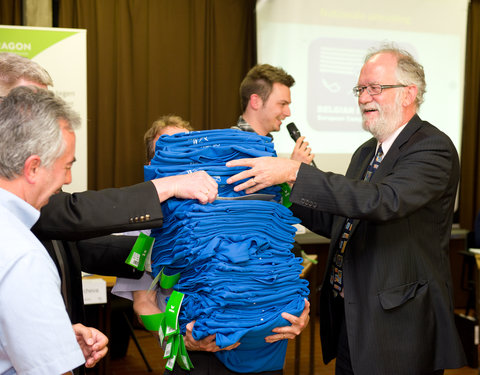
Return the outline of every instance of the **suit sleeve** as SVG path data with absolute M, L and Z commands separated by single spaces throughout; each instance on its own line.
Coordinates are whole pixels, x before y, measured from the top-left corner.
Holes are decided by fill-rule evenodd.
M 133 267 L 125 263 L 125 262 L 137 238 L 136 236 L 110 235 L 86 240 L 78 241 L 76 244 L 81 263 L 82 271 L 90 273 L 108 276 L 114 276 L 132 279 L 138 279 L 144 274 Z
M 43 240 L 52 239 L 74 241 L 107 235 L 112 233 L 155 228 L 161 226 L 163 222 L 163 216 L 159 199 L 155 188 L 151 181 L 122 188 L 116 188 L 70 194 L 61 192 L 51 197 L 49 203 L 42 208 L 40 218 L 32 229 L 36 236 Z
M 302 220 L 301 224 L 306 227 L 313 232 L 318 234 L 327 238 L 331 238 L 331 231 L 332 225 L 333 215 L 323 212 L 312 209 L 312 208 L 303 206 L 299 204 L 293 204 L 290 208 L 294 216 Z
M 417 132 L 398 148 L 392 147 L 369 183 L 363 180 L 357 170 L 363 171 L 361 154 L 357 151 L 354 155 L 346 176 L 321 171 L 305 164 L 301 166 L 290 197 L 291 202 L 304 207 L 345 217 L 382 222 L 406 217 L 429 203 L 441 198 L 448 189 L 450 194 L 455 194 L 458 175 L 458 156 L 451 141 L 442 133 L 430 126 Z

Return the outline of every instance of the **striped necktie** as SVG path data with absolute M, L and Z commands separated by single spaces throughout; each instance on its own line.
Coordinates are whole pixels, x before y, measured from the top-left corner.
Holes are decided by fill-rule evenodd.
M 330 279 L 330 283 L 333 288 L 333 292 L 336 297 L 340 293 L 343 297 L 343 263 L 345 250 L 353 224 L 353 219 L 347 218 L 339 243 L 336 253 L 333 259 L 333 265 Z M 370 181 L 373 174 L 378 168 L 383 158 L 384 154 L 381 145 L 380 145 L 375 156 L 370 163 L 363 179 L 365 181 Z

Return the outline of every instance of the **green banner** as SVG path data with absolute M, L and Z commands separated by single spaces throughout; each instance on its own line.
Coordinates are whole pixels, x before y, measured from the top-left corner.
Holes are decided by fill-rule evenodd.
M 63 40 L 77 33 L 74 31 L 58 31 L 54 29 L 56 32 L 52 33 L 51 30 L 24 28 L 0 28 L 0 52 L 12 52 L 31 59 L 39 53 L 62 40 Z

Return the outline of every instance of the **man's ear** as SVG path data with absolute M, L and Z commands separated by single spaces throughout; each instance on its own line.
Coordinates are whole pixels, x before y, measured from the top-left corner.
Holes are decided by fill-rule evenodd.
M 28 182 L 32 184 L 36 182 L 38 177 L 39 172 L 41 165 L 41 160 L 39 156 L 37 155 L 32 155 L 26 159 L 24 166 L 24 176 Z
M 418 90 L 417 86 L 413 85 L 409 85 L 411 86 L 406 87 L 406 92 L 405 96 L 403 100 L 403 106 L 406 107 L 410 106 L 413 102 L 414 104 L 417 94 Z
M 263 106 L 263 102 L 259 95 L 255 94 L 253 94 L 250 96 L 250 100 L 249 102 L 251 107 L 255 110 L 257 110 Z

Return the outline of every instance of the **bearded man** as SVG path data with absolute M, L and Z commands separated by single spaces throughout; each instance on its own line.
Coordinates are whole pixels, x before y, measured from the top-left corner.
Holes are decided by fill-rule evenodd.
M 320 298 L 320 319 L 323 356 L 325 364 L 336 357 L 336 374 L 377 375 L 385 374 L 408 375 L 443 374 L 444 369 L 465 366 L 465 359 L 454 321 L 449 253 L 449 244 L 455 199 L 459 177 L 459 161 L 457 152 L 449 137 L 429 123 L 420 119 L 417 112 L 423 100 L 426 87 L 423 67 L 407 52 L 392 46 L 386 46 L 367 55 L 354 90 L 362 114 L 363 128 L 374 136 L 355 151 L 345 176 L 322 171 L 297 161 L 277 158 L 242 159 L 229 162 L 228 166 L 247 166 L 252 168 L 231 177 L 229 183 L 249 179 L 235 188 L 251 193 L 271 185 L 286 182 L 292 183 L 291 209 L 307 228 L 332 240 Z

